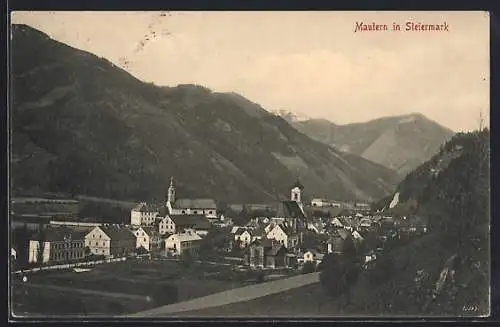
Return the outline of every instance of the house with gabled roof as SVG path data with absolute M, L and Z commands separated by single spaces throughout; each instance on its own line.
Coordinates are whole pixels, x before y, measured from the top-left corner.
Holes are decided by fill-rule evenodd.
M 165 249 L 167 255 L 175 255 L 173 256 L 188 255 L 194 257 L 198 256 L 200 245 L 201 237 L 192 231 L 185 231 L 187 232 L 177 233 L 171 235 L 165 239 Z
M 287 225 L 287 223 L 283 223 L 285 224 L 280 224 L 276 225 L 267 233 L 266 238 L 277 241 L 280 244 L 284 245 L 287 249 L 291 249 L 297 247 L 299 243 L 299 239 L 298 235 L 291 226 Z
M 289 265 L 287 253 L 288 253 L 287 249 L 281 244 L 274 240 L 264 238 L 253 241 L 247 248 L 244 258 L 245 264 L 253 268 L 260 267 L 260 268 L 267 267 L 271 268 L 284 267 Z
M 329 253 L 342 254 L 355 248 L 355 240 L 352 234 L 349 230 L 345 229 L 336 229 L 330 236 L 327 242 L 327 252 Z
M 312 231 L 316 233 L 317 234 L 324 234 L 326 231 L 325 227 L 323 223 L 319 221 L 315 221 L 313 222 L 309 222 L 307 225 L 307 229 Z
M 330 223 L 333 227 L 338 228 L 343 228 L 344 226 L 339 217 L 336 217 L 332 218 L 332 219 Z
M 136 238 L 136 248 L 142 247 L 148 251 L 156 251 L 161 249 L 162 245 L 162 239 L 160 234 L 154 227 L 150 226 L 141 227 L 132 230 Z
M 241 248 L 247 247 L 250 243 L 265 236 L 266 234 L 263 227 L 255 228 L 257 229 L 242 228 L 240 227 L 234 234 L 234 238 L 236 242 L 239 242 Z
M 202 236 L 206 235 L 211 228 L 212 228 L 212 224 L 209 219 L 205 216 L 201 215 L 168 215 L 162 219 L 158 226 L 160 234 L 171 233 L 179 233 L 183 232 L 187 230 L 194 230 L 198 234 Z
M 275 244 L 265 252 L 265 266 L 270 268 L 285 267 L 287 266 L 286 257 L 287 252 L 288 252 L 286 247 L 281 244 Z
M 238 228 L 238 230 L 234 233 L 234 237 L 235 243 L 238 243 L 241 248 L 243 248 L 247 246 L 253 241 L 252 236 L 250 229 L 244 228 Z
M 109 257 L 125 256 L 135 252 L 137 242 L 134 233 L 128 228 L 117 225 L 106 225 L 102 226 L 97 226 L 85 235 L 85 246 L 89 248 L 91 253 L 97 255 L 102 255 Z
M 277 225 L 278 225 L 277 223 L 273 222 L 272 222 L 268 224 L 264 227 L 264 232 L 267 236 L 267 232 L 268 233 Z

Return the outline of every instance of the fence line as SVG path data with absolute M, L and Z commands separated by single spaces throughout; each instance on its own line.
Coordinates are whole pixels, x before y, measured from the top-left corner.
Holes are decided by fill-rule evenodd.
M 244 259 L 243 258 L 235 257 L 224 257 L 224 259 L 231 261 L 244 261 Z
M 44 267 L 39 267 L 23 270 L 19 270 L 12 273 L 16 274 L 21 274 L 31 272 L 50 270 L 64 269 L 77 267 L 84 266 L 107 263 L 123 261 L 127 260 L 126 256 L 121 258 L 117 258 L 93 261 L 81 262 L 69 264 L 63 264 L 55 265 Z

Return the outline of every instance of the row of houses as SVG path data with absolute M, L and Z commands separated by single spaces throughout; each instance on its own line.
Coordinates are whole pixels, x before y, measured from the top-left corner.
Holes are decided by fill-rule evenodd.
M 306 244 L 294 230 L 289 228 L 286 223 L 278 223 L 272 218 L 255 218 L 243 227 L 233 226 L 231 233 L 234 240 L 239 247 L 244 249 L 244 256 L 246 264 L 253 267 L 274 267 L 284 265 L 288 265 L 296 259 L 297 263 L 311 261 L 319 263 L 325 254 L 341 254 L 351 249 L 358 249 L 362 245 L 366 252 L 365 258 L 366 264 L 376 259 L 379 244 L 379 238 L 388 238 L 382 235 L 392 232 L 397 233 L 413 233 L 418 231 L 427 232 L 426 222 L 417 216 L 398 218 L 386 216 L 380 216 L 364 215 L 359 213 L 352 216 L 311 220 L 307 221 L 307 230 L 316 240 L 317 247 L 308 248 Z M 370 242 L 366 242 L 364 235 L 369 237 Z M 372 238 L 376 235 L 374 244 Z
M 353 248 L 363 242 L 363 238 L 357 230 L 342 226 L 337 226 L 323 233 L 319 233 L 316 229 L 309 228 L 305 233 L 298 233 L 286 223 L 276 223 L 273 219 L 263 218 L 257 218 L 250 221 L 246 226 L 240 227 L 234 226 L 230 232 L 231 236 L 234 240 L 234 244 L 243 250 L 243 258 L 245 263 L 251 267 L 266 267 L 273 268 L 303 263 L 309 261 L 320 263 L 324 255 L 329 254 L 341 254 L 346 252 L 350 247 Z M 309 247 L 311 243 L 304 239 L 304 235 L 314 238 L 316 246 Z
M 195 256 L 198 252 L 199 242 L 203 238 L 193 230 L 185 230 L 171 234 L 162 235 L 152 227 L 142 227 L 111 225 L 96 226 L 92 228 L 60 225 L 53 225 L 45 228 L 30 238 L 29 242 L 28 259 L 29 263 L 55 263 L 82 260 L 88 256 L 93 255 L 108 257 L 118 257 L 129 256 L 141 248 L 149 252 L 168 255 L 182 255 L 188 253 Z
M 309 262 L 315 263 L 316 265 L 320 263 L 326 254 L 342 254 L 346 252 L 349 247 L 356 247 L 356 241 L 352 235 L 346 230 L 339 229 L 338 235 L 331 235 L 326 242 L 327 247 L 325 251 L 322 247 L 304 248 L 299 248 L 287 246 L 277 239 L 264 237 L 255 239 L 246 247 L 243 258 L 246 265 L 253 268 L 271 268 L 288 267 Z

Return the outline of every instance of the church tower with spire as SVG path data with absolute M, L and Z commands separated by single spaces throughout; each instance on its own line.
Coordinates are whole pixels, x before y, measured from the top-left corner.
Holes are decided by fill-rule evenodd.
M 167 206 L 169 212 L 171 212 L 173 203 L 175 202 L 175 191 L 174 180 L 172 176 L 170 180 L 170 185 L 167 192 L 166 206 Z
M 302 191 L 304 188 L 300 182 L 298 178 L 297 179 L 295 183 L 292 187 L 291 192 L 291 200 L 301 204 L 302 201 L 301 200 Z
M 304 187 L 300 182 L 298 177 L 295 183 L 292 187 L 291 192 L 291 200 L 297 202 L 302 212 L 304 213 L 303 205 L 302 200 L 302 192 L 304 188 Z

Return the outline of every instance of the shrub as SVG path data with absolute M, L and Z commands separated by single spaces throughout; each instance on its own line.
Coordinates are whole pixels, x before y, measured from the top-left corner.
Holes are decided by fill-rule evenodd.
M 392 257 L 388 256 L 380 256 L 375 263 L 374 268 L 370 269 L 368 273 L 370 284 L 374 286 L 381 284 L 386 282 L 392 278 L 394 273 L 394 261 Z
M 358 279 L 360 272 L 360 266 L 358 262 L 352 258 L 336 255 L 327 255 L 323 261 L 324 262 L 321 274 L 320 275 L 320 282 L 328 294 L 333 295 L 338 295 L 348 290 Z
M 306 262 L 302 268 L 301 272 L 303 273 L 301 274 L 306 274 L 314 272 L 316 270 L 316 266 L 314 262 Z
M 256 281 L 257 283 L 261 283 L 265 281 L 265 276 L 264 272 L 259 271 L 256 276 Z
M 138 247 L 140 248 L 136 248 L 136 251 L 135 251 L 137 255 L 141 255 L 149 253 L 148 252 L 148 250 L 142 246 Z
M 190 252 L 185 251 L 187 252 L 182 253 L 180 256 L 181 261 L 183 266 L 187 268 L 189 268 L 192 264 L 194 259 Z

